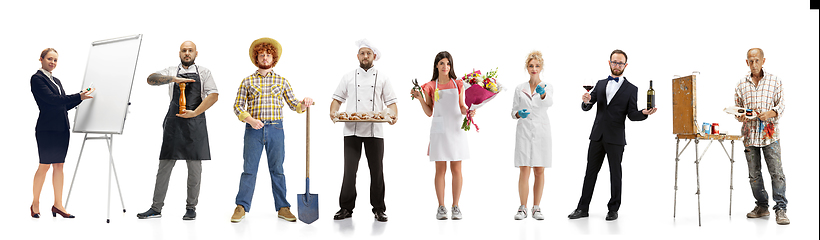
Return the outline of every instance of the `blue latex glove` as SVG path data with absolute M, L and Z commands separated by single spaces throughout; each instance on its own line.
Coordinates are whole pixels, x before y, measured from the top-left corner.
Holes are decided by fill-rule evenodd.
M 530 113 L 526 111 L 528 110 L 526 109 L 522 109 L 517 112 L 520 117 L 523 118 L 527 118 Z
M 543 86 L 539 84 L 539 86 L 538 84 L 535 90 L 539 95 L 541 95 L 545 94 L 545 90 Z

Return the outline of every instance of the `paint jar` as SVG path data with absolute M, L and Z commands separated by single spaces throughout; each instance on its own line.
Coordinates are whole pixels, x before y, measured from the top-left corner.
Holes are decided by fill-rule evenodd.
M 706 123 L 704 122 L 703 124 L 702 131 L 704 135 L 708 135 L 711 134 L 711 125 L 710 123 Z

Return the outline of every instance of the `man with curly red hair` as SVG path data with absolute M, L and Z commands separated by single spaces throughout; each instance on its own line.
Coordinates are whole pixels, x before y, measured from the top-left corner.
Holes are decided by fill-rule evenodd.
M 239 120 L 246 123 L 243 156 L 244 160 L 243 171 L 241 175 L 239 189 L 235 202 L 237 206 L 231 218 L 231 222 L 240 222 L 250 210 L 251 203 L 255 187 L 257 172 L 261 153 L 264 147 L 271 177 L 275 208 L 278 212 L 278 217 L 294 223 L 297 219 L 290 211 L 290 205 L 286 199 L 286 184 L 283 166 L 284 158 L 284 148 L 283 115 L 282 108 L 286 103 L 291 110 L 301 113 L 314 102 L 311 98 L 306 97 L 300 101 L 295 97 L 290 84 L 286 79 L 273 72 L 272 68 L 277 64 L 282 54 L 282 47 L 276 40 L 269 38 L 259 38 L 250 45 L 249 54 L 252 62 L 258 69 L 251 75 L 243 79 L 238 91 L 233 110 Z

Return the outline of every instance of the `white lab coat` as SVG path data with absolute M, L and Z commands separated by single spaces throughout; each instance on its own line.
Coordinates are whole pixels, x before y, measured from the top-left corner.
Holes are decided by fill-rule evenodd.
M 511 114 L 513 118 L 517 120 L 514 159 L 515 167 L 525 166 L 536 167 L 551 167 L 552 151 L 551 129 L 547 109 L 553 105 L 553 86 L 542 81 L 539 85 L 544 86 L 546 92 L 544 100 L 536 91 L 530 89 L 529 81 L 522 84 L 518 85 L 513 93 L 513 104 Z M 527 118 L 517 118 L 516 113 L 522 109 L 526 109 L 530 113 Z

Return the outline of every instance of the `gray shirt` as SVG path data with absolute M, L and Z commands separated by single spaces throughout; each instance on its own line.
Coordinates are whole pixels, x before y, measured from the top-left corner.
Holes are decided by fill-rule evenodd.
M 177 74 L 191 73 L 195 73 L 199 74 L 200 79 L 201 83 L 201 96 L 204 100 L 209 94 L 214 93 L 218 93 L 216 85 L 211 74 L 210 70 L 202 66 L 198 66 L 195 64 L 190 66 L 186 69 L 180 63 L 179 65 L 166 68 L 156 72 L 158 74 L 166 76 L 177 76 Z M 169 97 L 173 99 L 174 84 L 169 84 Z

